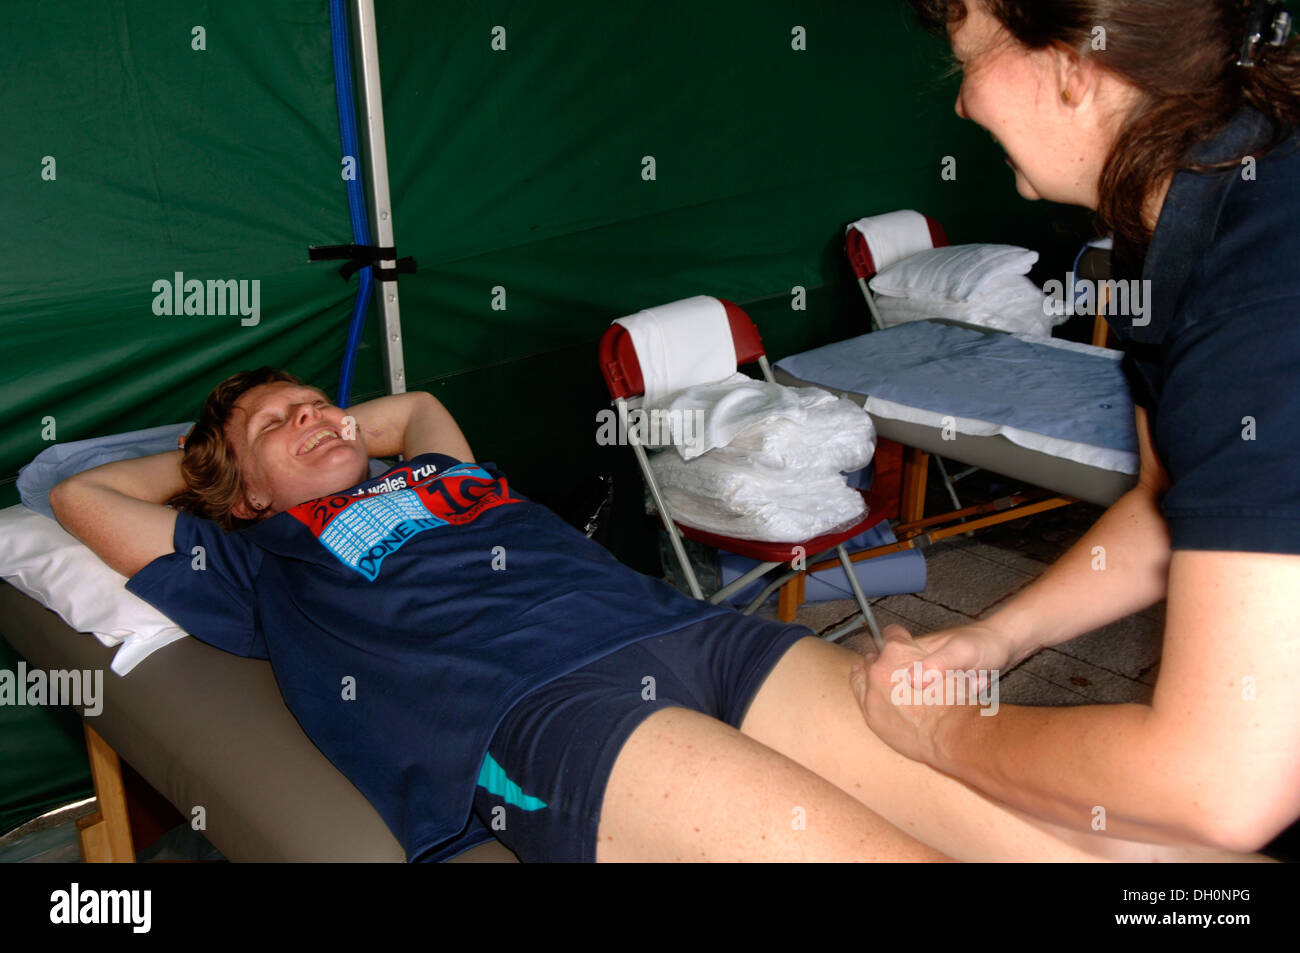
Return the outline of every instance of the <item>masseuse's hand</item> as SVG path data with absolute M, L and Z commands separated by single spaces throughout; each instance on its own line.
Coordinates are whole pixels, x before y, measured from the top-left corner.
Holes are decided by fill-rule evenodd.
M 926 653 L 922 663 L 922 671 L 968 670 L 1005 672 L 1022 659 L 1020 651 L 1008 634 L 991 623 L 977 622 L 972 624 L 939 631 L 918 637 L 914 643 Z
M 852 668 L 851 683 L 866 720 L 874 733 L 893 748 L 909 758 L 939 767 L 938 729 L 945 718 L 966 716 L 972 710 L 941 704 L 913 704 L 920 700 L 926 684 L 925 673 L 935 670 L 942 681 L 945 671 L 999 672 L 1009 659 L 1010 649 L 1004 639 L 977 625 L 948 630 L 915 641 L 902 626 L 890 625 L 883 630 L 883 650 L 877 655 L 868 655 L 863 664 Z M 921 678 L 916 678 L 919 662 Z

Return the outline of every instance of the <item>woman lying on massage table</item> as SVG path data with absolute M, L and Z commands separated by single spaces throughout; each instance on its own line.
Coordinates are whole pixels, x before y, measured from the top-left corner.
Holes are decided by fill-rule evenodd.
M 128 586 L 203 641 L 240 655 L 269 658 L 286 702 L 310 738 L 374 805 L 413 860 L 443 859 L 495 835 L 524 860 L 1087 858 L 1161 859 L 1218 858 L 1220 854 L 1135 843 L 1034 821 L 892 751 L 867 730 L 850 687 L 849 668 L 859 656 L 794 626 L 764 622 L 695 601 L 627 568 L 544 508 L 525 500 L 492 465 L 478 465 L 454 420 L 436 399 L 420 391 L 376 399 L 345 412 L 287 374 L 266 368 L 233 376 L 212 392 L 182 451 L 100 466 L 62 482 L 50 497 L 60 522 L 130 580 Z M 400 453 L 409 461 L 368 480 L 368 458 Z
M 1300 630 L 1295 601 L 1300 589 L 1300 60 L 1297 38 L 1272 46 L 1286 31 L 1280 4 L 1184 0 L 1176 4 L 1136 0 L 1011 2 L 1007 0 L 914 3 L 930 27 L 948 34 L 964 73 L 956 111 L 988 129 L 1006 149 L 1021 195 L 1092 207 L 1115 234 L 1117 278 L 1151 280 L 1150 310 L 1143 320 L 1110 313 L 1110 324 L 1124 346 L 1142 450 L 1140 479 L 1057 564 L 983 623 L 931 635 L 914 645 L 904 630 L 891 626 L 880 658 L 853 678 L 868 724 L 892 747 L 1031 815 L 1077 828 L 1089 819 L 1120 836 L 1257 851 L 1300 817 Z M 958 707 L 892 705 L 890 673 L 907 668 L 1004 670 L 1034 652 L 1105 625 L 1168 597 L 1162 664 L 1152 703 L 1049 709 L 1002 706 L 997 718 L 972 717 Z

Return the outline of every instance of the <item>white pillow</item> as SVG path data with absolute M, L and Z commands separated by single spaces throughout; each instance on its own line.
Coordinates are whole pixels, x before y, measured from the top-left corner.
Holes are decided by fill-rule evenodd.
M 1050 336 L 1052 327 L 1066 320 L 1066 315 L 1048 315 L 1045 306 L 1046 296 L 1027 277 L 1005 274 L 986 285 L 984 295 L 968 301 L 929 300 L 878 295 L 876 301 L 882 327 L 890 327 L 907 322 L 935 318 L 945 318 L 1008 332 Z
M 991 244 L 973 244 L 929 249 L 908 256 L 881 270 L 869 283 L 872 290 L 882 295 L 932 301 L 964 302 L 981 295 L 990 283 L 1003 276 L 1022 276 L 1027 274 L 1039 257 L 1037 252 L 1015 246 Z
M 125 675 L 149 654 L 188 635 L 161 612 L 124 588 L 127 579 L 104 563 L 95 553 L 61 527 L 58 522 L 19 504 L 0 510 L 0 577 L 58 614 L 73 629 L 94 634 L 105 646 L 120 645 L 109 667 L 119 675 Z

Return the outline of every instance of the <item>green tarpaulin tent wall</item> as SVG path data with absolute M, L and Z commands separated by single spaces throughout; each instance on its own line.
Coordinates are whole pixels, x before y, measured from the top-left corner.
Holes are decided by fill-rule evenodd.
M 698 293 L 717 294 L 748 308 L 774 358 L 865 331 L 865 313 L 842 258 L 842 229 L 850 219 L 911 207 L 938 217 L 954 242 L 1003 241 L 1038 248 L 1050 273 L 1062 273 L 1088 230 L 1086 217 L 1023 202 L 990 137 L 952 112 L 956 81 L 943 78 L 945 47 L 915 26 L 902 0 L 596 2 L 592 0 L 377 0 L 377 33 L 397 252 L 420 266 L 399 281 L 407 388 L 432 390 L 458 417 L 479 459 L 494 460 L 532 497 L 575 515 L 604 475 L 618 488 L 610 548 L 640 570 L 655 568 L 654 540 L 640 511 L 640 485 L 626 448 L 597 446 L 595 413 L 609 404 L 595 365 L 595 340 L 614 317 Z M 208 390 L 228 373 L 263 364 L 283 366 L 333 394 L 355 289 L 328 263 L 309 263 L 308 246 L 352 242 L 344 187 L 327 0 L 12 0 L 0 38 L 4 268 L 0 272 L 0 506 L 16 503 L 15 472 L 48 444 L 192 419 Z M 51 713 L 0 709 L 0 833 L 89 787 L 78 735 Z M 257 322 L 238 314 L 157 314 L 155 282 L 187 279 L 259 282 Z M 385 393 L 379 322 L 372 312 L 360 353 L 353 399 Z M 794 288 L 806 289 L 806 307 L 796 310 Z

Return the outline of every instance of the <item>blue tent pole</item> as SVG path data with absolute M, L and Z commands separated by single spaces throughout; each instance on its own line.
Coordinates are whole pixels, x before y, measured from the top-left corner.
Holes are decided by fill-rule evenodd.
M 353 243 L 364 246 L 371 244 L 371 231 L 366 209 L 366 200 L 361 187 L 361 159 L 357 137 L 351 64 L 352 52 L 345 0 L 330 0 L 331 41 L 334 70 L 337 114 L 343 155 L 351 159 L 354 176 L 345 179 Z M 341 362 L 335 403 L 344 408 L 350 406 L 354 367 L 369 307 L 374 282 L 372 266 L 360 268 L 358 292 L 355 297 L 345 348 Z

